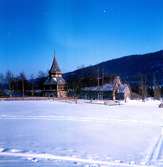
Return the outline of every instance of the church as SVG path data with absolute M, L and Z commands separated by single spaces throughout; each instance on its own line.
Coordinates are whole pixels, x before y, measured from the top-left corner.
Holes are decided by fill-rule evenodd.
M 67 94 L 66 89 L 66 83 L 63 77 L 62 78 L 62 73 L 60 69 L 57 61 L 55 55 L 54 56 L 53 60 L 52 65 L 49 71 L 49 75 L 47 79 L 45 80 L 44 85 L 44 96 L 49 97 L 55 97 L 62 98 L 66 97 Z

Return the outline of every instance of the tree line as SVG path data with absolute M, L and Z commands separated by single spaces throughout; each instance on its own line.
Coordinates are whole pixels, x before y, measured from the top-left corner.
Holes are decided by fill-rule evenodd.
M 12 71 L 8 71 L 4 74 L 0 73 L 0 96 L 35 96 L 36 94 L 41 95 L 41 91 L 43 88 L 43 84 L 47 76 L 47 74 L 42 71 L 39 71 L 37 75 L 35 77 L 33 74 L 29 77 L 23 72 L 22 72 L 17 75 L 11 72 Z M 40 93 L 39 91 L 40 89 Z
M 4 74 L 0 73 L 0 96 L 42 96 L 42 90 L 44 90 L 44 83 L 48 75 L 48 74 L 42 71 L 39 71 L 37 75 L 34 76 L 33 74 L 29 77 L 23 72 L 22 72 L 17 75 L 11 72 L 12 71 L 8 71 Z M 132 93 L 132 98 L 140 98 L 144 101 L 147 97 L 153 97 L 156 99 L 160 99 L 163 94 L 163 88 L 159 82 L 158 83 L 157 77 L 153 74 L 151 78 L 150 79 L 151 81 L 149 82 L 149 77 L 148 79 L 146 75 L 141 74 L 136 77 L 136 84 L 131 84 L 129 79 L 128 81 L 126 76 L 126 79 L 122 78 L 122 83 L 126 83 L 130 86 Z M 97 73 L 97 76 L 91 77 L 83 77 L 85 76 L 78 78 L 66 78 L 67 87 L 67 91 L 73 92 L 76 96 L 79 96 L 82 90 L 82 88 L 86 87 L 97 86 L 102 85 L 108 83 L 112 83 L 113 80 L 116 75 L 112 74 L 108 75 L 104 75 L 104 73 Z

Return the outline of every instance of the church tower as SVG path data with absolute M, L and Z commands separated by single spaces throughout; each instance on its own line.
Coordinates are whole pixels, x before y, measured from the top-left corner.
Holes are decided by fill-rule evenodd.
M 55 55 L 54 54 L 53 62 L 51 67 L 49 71 L 49 76 L 54 77 L 54 78 L 57 77 L 62 77 L 62 73 L 57 62 Z
M 49 71 L 49 75 L 44 84 L 44 95 L 48 97 L 57 97 L 61 98 L 66 97 L 66 83 L 62 76 L 62 73 L 60 69 L 57 61 L 55 55 L 54 56 L 53 60 L 52 65 Z

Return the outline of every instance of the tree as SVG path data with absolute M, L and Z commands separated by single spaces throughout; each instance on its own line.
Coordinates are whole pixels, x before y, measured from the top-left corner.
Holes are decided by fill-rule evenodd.
M 25 93 L 25 81 L 27 80 L 26 77 L 25 73 L 23 72 L 22 71 L 19 75 L 19 78 L 21 82 L 21 83 L 22 96 L 24 97 Z
M 160 100 L 161 96 L 161 89 L 159 85 L 158 85 L 154 87 L 154 99 Z
M 0 86 L 1 88 L 4 83 L 5 79 L 4 75 L 0 73 Z
M 121 85 L 121 81 L 119 76 L 116 76 L 113 81 L 113 90 L 112 95 L 114 102 L 116 99 L 116 95 L 118 92 Z
M 37 89 L 43 90 L 44 88 L 44 83 L 47 78 L 47 74 L 45 72 L 41 71 L 39 71 L 37 77 L 37 81 L 35 82 L 37 82 L 36 86 L 37 84 Z
M 12 83 L 14 79 L 14 76 L 12 72 L 11 71 L 7 71 L 5 77 L 6 83 L 7 81 L 9 91 L 9 95 L 12 96 L 13 91 L 13 87 Z
M 76 70 L 80 70 L 86 67 L 84 66 L 86 65 L 79 65 L 81 66 L 77 66 Z
M 0 83 L 2 84 L 4 82 L 5 78 L 3 74 L 1 72 L 0 75 Z
M 157 76 L 153 75 L 153 93 L 154 99 L 160 100 L 161 96 L 161 89 L 156 79 L 156 77 Z
M 43 78 L 47 77 L 47 74 L 45 72 L 41 71 L 39 71 L 38 74 L 38 78 Z
M 34 96 L 34 75 L 32 74 L 30 78 L 31 84 L 31 95 Z
M 2 74 L 0 74 L 0 96 L 4 95 L 3 94 L 3 89 L 4 79 L 4 75 Z
M 145 101 L 145 99 L 147 96 L 147 90 L 146 77 L 142 75 L 140 77 L 140 83 L 139 92 L 142 98 L 142 101 Z

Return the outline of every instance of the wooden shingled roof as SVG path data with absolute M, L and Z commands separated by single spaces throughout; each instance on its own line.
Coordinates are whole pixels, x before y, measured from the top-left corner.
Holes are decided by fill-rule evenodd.
M 61 73 L 61 71 L 59 67 L 58 63 L 55 56 L 54 56 L 52 65 L 49 72 L 50 74 Z

